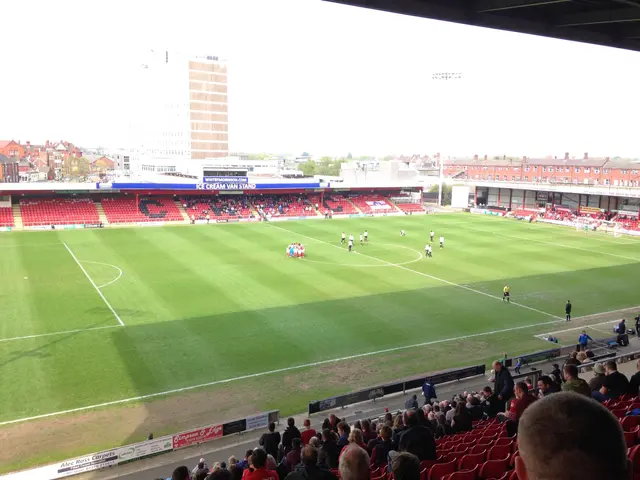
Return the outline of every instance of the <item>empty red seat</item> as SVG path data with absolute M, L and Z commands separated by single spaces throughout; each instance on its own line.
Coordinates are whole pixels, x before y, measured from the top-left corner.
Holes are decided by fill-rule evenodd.
M 466 454 L 459 460 L 458 465 L 458 470 L 469 470 L 473 469 L 478 465 L 484 463 L 485 459 L 485 453 L 479 453 L 477 454 Z
M 60 225 L 94 223 L 99 223 L 99 215 L 93 199 L 80 197 L 66 198 L 28 198 L 20 200 L 20 208 L 23 224 L 25 226 L 52 225 Z
M 509 457 L 501 460 L 487 460 L 481 467 L 479 473 L 479 477 L 482 479 L 490 479 L 499 478 L 503 476 L 505 472 L 509 469 Z
M 427 476 L 427 480 L 439 480 L 455 472 L 456 466 L 456 462 L 457 461 L 453 460 L 446 463 L 440 463 L 433 466 L 429 469 Z
M 512 452 L 513 441 L 506 445 L 495 445 L 488 451 L 487 456 L 487 460 L 492 460 L 503 459 L 509 456 Z
M 452 473 L 444 479 L 448 480 L 476 480 L 478 472 L 479 466 L 480 465 L 477 465 L 472 469 L 463 470 Z

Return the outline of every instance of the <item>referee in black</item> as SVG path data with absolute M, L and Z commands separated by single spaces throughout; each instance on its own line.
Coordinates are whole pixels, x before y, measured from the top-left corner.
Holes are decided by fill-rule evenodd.
M 571 319 L 572 304 L 571 304 L 570 300 L 568 300 L 565 306 L 566 322 L 570 321 Z

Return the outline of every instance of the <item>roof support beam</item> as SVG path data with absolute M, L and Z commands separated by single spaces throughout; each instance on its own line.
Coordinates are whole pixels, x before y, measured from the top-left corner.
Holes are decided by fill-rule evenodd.
M 484 13 L 535 7 L 544 6 L 554 4 L 567 3 L 572 0 L 478 0 L 475 4 L 475 10 L 479 13 Z
M 640 8 L 630 7 L 632 8 L 620 9 L 604 10 L 561 16 L 556 21 L 557 26 L 564 27 L 569 27 L 590 25 L 636 22 L 640 22 Z

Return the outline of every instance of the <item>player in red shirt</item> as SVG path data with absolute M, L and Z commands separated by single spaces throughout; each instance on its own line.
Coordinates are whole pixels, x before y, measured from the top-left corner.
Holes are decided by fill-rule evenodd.
M 256 449 L 251 456 L 250 463 L 250 467 L 243 472 L 242 480 L 280 480 L 276 471 L 266 469 L 267 453 L 262 449 Z
M 312 437 L 316 436 L 317 433 L 315 429 L 311 428 L 311 423 L 309 419 L 305 419 L 304 421 L 304 425 L 305 429 L 301 433 L 301 438 L 303 445 L 307 445 Z

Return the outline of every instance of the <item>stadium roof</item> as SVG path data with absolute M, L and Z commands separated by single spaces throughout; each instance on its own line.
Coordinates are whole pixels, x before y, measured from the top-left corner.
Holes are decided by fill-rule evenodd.
M 439 20 L 497 29 L 589 43 L 631 50 L 640 51 L 640 0 L 324 0 L 338 3 Z

